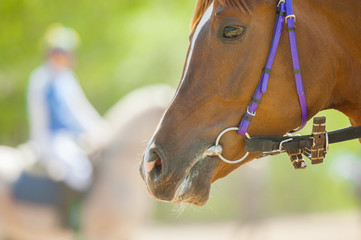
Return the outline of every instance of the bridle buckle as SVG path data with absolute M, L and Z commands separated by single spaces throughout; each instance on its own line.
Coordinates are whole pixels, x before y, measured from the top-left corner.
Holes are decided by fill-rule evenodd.
M 250 116 L 255 117 L 256 115 L 256 111 L 252 112 L 250 110 L 248 105 L 247 110 L 247 112 Z
M 288 20 L 289 19 L 293 18 L 295 23 L 296 23 L 296 16 L 294 15 L 289 15 L 285 17 L 286 25 Z
M 283 148 L 283 144 L 287 142 L 289 142 L 293 140 L 294 139 L 290 138 L 285 140 L 281 142 L 280 141 L 280 145 L 278 151 L 279 153 L 280 151 L 280 153 L 284 151 Z
M 279 7 L 281 3 L 285 3 L 284 4 L 286 3 L 285 0 L 280 0 L 277 5 L 277 9 Z

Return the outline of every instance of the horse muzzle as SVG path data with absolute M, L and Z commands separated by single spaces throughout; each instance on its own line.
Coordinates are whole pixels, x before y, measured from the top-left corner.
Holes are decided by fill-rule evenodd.
M 215 167 L 219 161 L 217 157 L 209 157 L 205 156 L 187 161 L 184 159 L 170 161 L 160 147 L 153 144 L 150 144 L 147 148 L 140 166 L 140 173 L 145 183 L 150 194 L 158 200 L 167 201 L 178 203 L 184 202 L 199 206 L 203 205 L 207 202 L 209 195 L 210 187 Z M 190 163 L 188 166 L 184 163 Z

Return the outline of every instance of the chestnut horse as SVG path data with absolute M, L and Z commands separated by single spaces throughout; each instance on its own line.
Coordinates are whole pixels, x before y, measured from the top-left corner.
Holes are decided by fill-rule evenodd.
M 226 176 L 241 165 L 258 157 L 259 153 L 252 153 L 240 164 L 228 164 L 223 162 L 216 156 L 207 156 L 206 151 L 214 142 L 219 133 L 224 129 L 238 125 L 250 102 L 257 86 L 270 49 L 276 16 L 277 0 L 198 0 L 190 37 L 190 44 L 181 82 L 173 99 L 147 148 L 140 167 L 140 171 L 149 191 L 155 198 L 166 201 L 190 203 L 196 205 L 204 205 L 208 200 L 211 183 Z M 293 7 L 297 20 L 297 40 L 309 119 L 321 110 L 335 109 L 347 115 L 353 125 L 361 125 L 361 2 L 357 0 L 294 0 Z M 249 136 L 283 135 L 301 125 L 301 112 L 294 77 L 289 44 L 286 29 L 283 30 L 267 91 L 248 130 Z M 222 137 L 223 155 L 228 159 L 237 159 L 245 155 L 245 137 L 231 132 Z

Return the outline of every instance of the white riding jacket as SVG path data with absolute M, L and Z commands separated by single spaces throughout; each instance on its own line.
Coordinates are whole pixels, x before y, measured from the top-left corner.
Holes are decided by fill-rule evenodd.
M 102 119 L 86 98 L 79 85 L 73 72 L 69 69 L 58 71 L 52 68 L 49 63 L 34 70 L 30 77 L 27 98 L 30 126 L 30 138 L 38 147 L 40 158 L 45 164 L 49 172 L 52 177 L 64 181 L 71 187 L 78 190 L 83 190 L 87 188 L 91 182 L 92 176 L 92 167 L 85 153 L 78 145 L 78 140 L 82 135 L 93 136 L 105 122 Z

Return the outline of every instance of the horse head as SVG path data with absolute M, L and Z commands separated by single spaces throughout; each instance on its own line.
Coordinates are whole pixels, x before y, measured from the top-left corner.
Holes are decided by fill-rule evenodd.
M 147 148 L 139 170 L 150 192 L 156 198 L 166 201 L 190 203 L 196 205 L 204 205 L 208 200 L 211 183 L 227 175 L 241 165 L 258 157 L 257 153 L 249 154 L 243 162 L 238 164 L 228 164 L 222 161 L 216 156 L 208 156 L 207 151 L 222 130 L 238 125 L 249 104 L 256 89 L 270 49 L 276 16 L 275 7 L 278 3 L 274 0 L 257 0 L 253 1 L 239 0 L 200 0 L 197 4 L 190 40 L 190 44 L 180 84 L 174 97 Z M 301 117 L 300 104 L 298 99 L 287 34 L 282 34 L 271 77 L 265 94 L 257 110 L 257 115 L 251 122 L 248 132 L 251 136 L 283 135 L 301 125 Z M 326 52 L 320 54 L 316 57 L 324 62 L 315 61 L 302 72 L 305 79 L 313 79 L 303 83 L 307 98 L 309 118 L 321 109 L 327 107 L 329 96 L 335 84 L 334 78 L 330 78 L 326 86 L 324 79 L 328 73 L 315 75 L 315 70 L 333 64 L 325 58 Z M 245 155 L 245 137 L 230 131 L 222 137 L 220 141 L 223 148 L 223 155 L 228 159 L 237 159 Z M 307 37 L 302 37 L 299 45 L 303 52 L 300 57 L 301 63 L 312 60 L 308 59 L 316 45 L 321 45 L 322 38 L 313 44 Z M 318 34 L 311 30 L 311 23 L 306 23 L 301 17 L 299 35 L 314 37 Z M 324 93 L 321 97 L 318 91 L 311 91 L 311 86 L 315 89 L 323 89 Z M 300 15 L 305 14 L 304 6 L 297 11 Z M 297 7 L 304 4 L 300 2 Z

